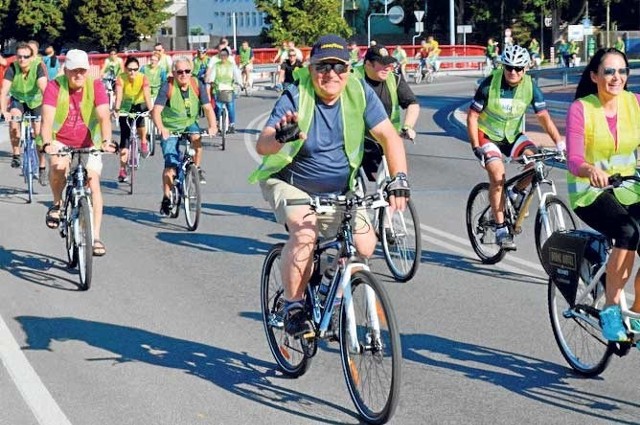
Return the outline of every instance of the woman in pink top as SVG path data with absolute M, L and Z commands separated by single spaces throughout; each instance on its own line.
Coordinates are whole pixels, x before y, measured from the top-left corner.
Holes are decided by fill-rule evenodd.
M 613 174 L 634 175 L 636 166 L 636 150 L 640 144 L 640 97 L 627 91 L 627 82 L 629 75 L 629 64 L 625 54 L 615 49 L 601 49 L 593 57 L 585 69 L 576 91 L 575 100 L 570 106 L 567 117 L 566 134 L 569 176 L 569 196 L 576 215 L 591 227 L 613 240 L 613 249 L 607 265 L 606 278 L 605 307 L 600 314 L 604 338 L 611 341 L 628 341 L 627 332 L 623 324 L 619 303 L 622 290 L 632 270 L 635 256 L 640 247 L 640 185 L 629 182 L 615 193 L 599 189 L 609 185 L 609 176 Z M 630 310 L 640 313 L 640 272 L 635 277 L 635 288 L 636 298 Z M 635 331 L 640 331 L 640 320 L 631 319 L 631 328 Z

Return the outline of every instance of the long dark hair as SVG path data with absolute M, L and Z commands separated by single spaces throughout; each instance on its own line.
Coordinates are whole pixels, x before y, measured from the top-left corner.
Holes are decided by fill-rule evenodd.
M 606 54 L 617 54 L 624 58 L 626 68 L 629 68 L 629 63 L 625 54 L 619 50 L 614 48 L 608 48 L 606 49 L 599 49 L 593 56 L 584 70 L 577 87 L 574 99 L 578 99 L 593 94 L 597 94 L 597 84 L 591 80 L 591 73 L 597 73 L 599 66 L 602 62 Z M 623 89 L 627 90 L 627 86 L 628 80 Z

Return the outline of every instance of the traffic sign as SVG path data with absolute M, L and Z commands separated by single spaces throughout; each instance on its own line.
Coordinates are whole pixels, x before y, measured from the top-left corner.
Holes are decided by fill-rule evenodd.
M 424 30 L 424 23 L 422 22 L 416 22 L 415 25 L 415 32 L 418 33 L 422 33 Z
M 457 33 L 460 34 L 467 34 L 472 32 L 472 25 L 457 25 Z
M 388 20 L 393 24 L 399 24 L 403 21 L 404 17 L 404 9 L 400 6 L 394 6 L 388 10 Z
M 413 12 L 415 17 L 418 22 L 422 21 L 425 12 L 421 10 L 417 10 Z

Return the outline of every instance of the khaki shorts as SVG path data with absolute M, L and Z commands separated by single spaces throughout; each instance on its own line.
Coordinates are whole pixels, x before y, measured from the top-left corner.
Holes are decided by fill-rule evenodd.
M 308 199 L 310 196 L 305 192 L 277 178 L 270 178 L 265 181 L 261 181 L 260 185 L 264 199 L 269 202 L 274 212 L 276 220 L 279 224 L 286 225 L 290 212 L 297 208 L 309 208 L 306 206 L 285 206 L 285 200 L 290 199 Z M 317 215 L 318 231 L 325 238 L 331 238 L 336 236 L 340 225 L 342 216 L 339 211 L 334 211 L 330 213 Z M 353 230 L 354 234 L 366 233 L 371 227 L 370 221 L 368 215 L 365 210 L 358 210 L 352 222 Z
M 100 178 L 103 167 L 102 159 L 102 155 L 98 154 L 89 154 L 87 155 L 82 155 L 82 159 L 84 167 L 89 171 L 95 172 Z M 55 157 L 57 156 L 52 156 L 51 161 L 55 162 L 59 161 L 58 164 L 66 164 L 68 168 L 70 163 L 71 158 L 67 156 Z

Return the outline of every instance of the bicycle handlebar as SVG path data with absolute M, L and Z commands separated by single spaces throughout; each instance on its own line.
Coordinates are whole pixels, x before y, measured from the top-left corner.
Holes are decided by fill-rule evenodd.
M 375 193 L 362 197 L 352 194 L 332 196 L 316 196 L 308 198 L 285 199 L 285 206 L 301 206 L 308 205 L 313 210 L 319 213 L 328 212 L 332 211 L 332 207 L 342 207 L 347 210 L 362 208 L 379 208 L 389 205 L 379 193 Z
M 50 156 L 71 156 L 74 154 L 107 154 L 111 153 L 100 149 L 96 149 L 95 147 L 73 148 L 65 146 L 54 153 L 49 153 Z
M 553 148 L 541 148 L 540 152 L 530 155 L 522 155 L 518 157 L 510 158 L 509 162 L 517 162 L 521 164 L 526 165 L 533 162 L 540 161 L 544 161 L 549 159 L 553 159 L 559 162 L 566 162 L 566 156 L 564 151 Z
M 627 181 L 631 181 L 640 182 L 640 177 L 634 175 L 626 176 L 622 176 L 618 173 L 611 175 L 608 179 L 609 185 L 602 188 L 603 190 L 607 190 L 615 188 L 621 186 L 623 182 Z
M 118 113 L 118 117 L 122 117 L 136 119 L 142 118 L 151 116 L 150 115 L 150 111 L 146 111 L 142 112 L 136 112 L 122 113 Z
M 15 122 L 32 121 L 36 121 L 36 122 L 41 120 L 41 116 L 37 115 L 25 114 L 24 115 L 18 116 L 11 116 L 10 121 Z

